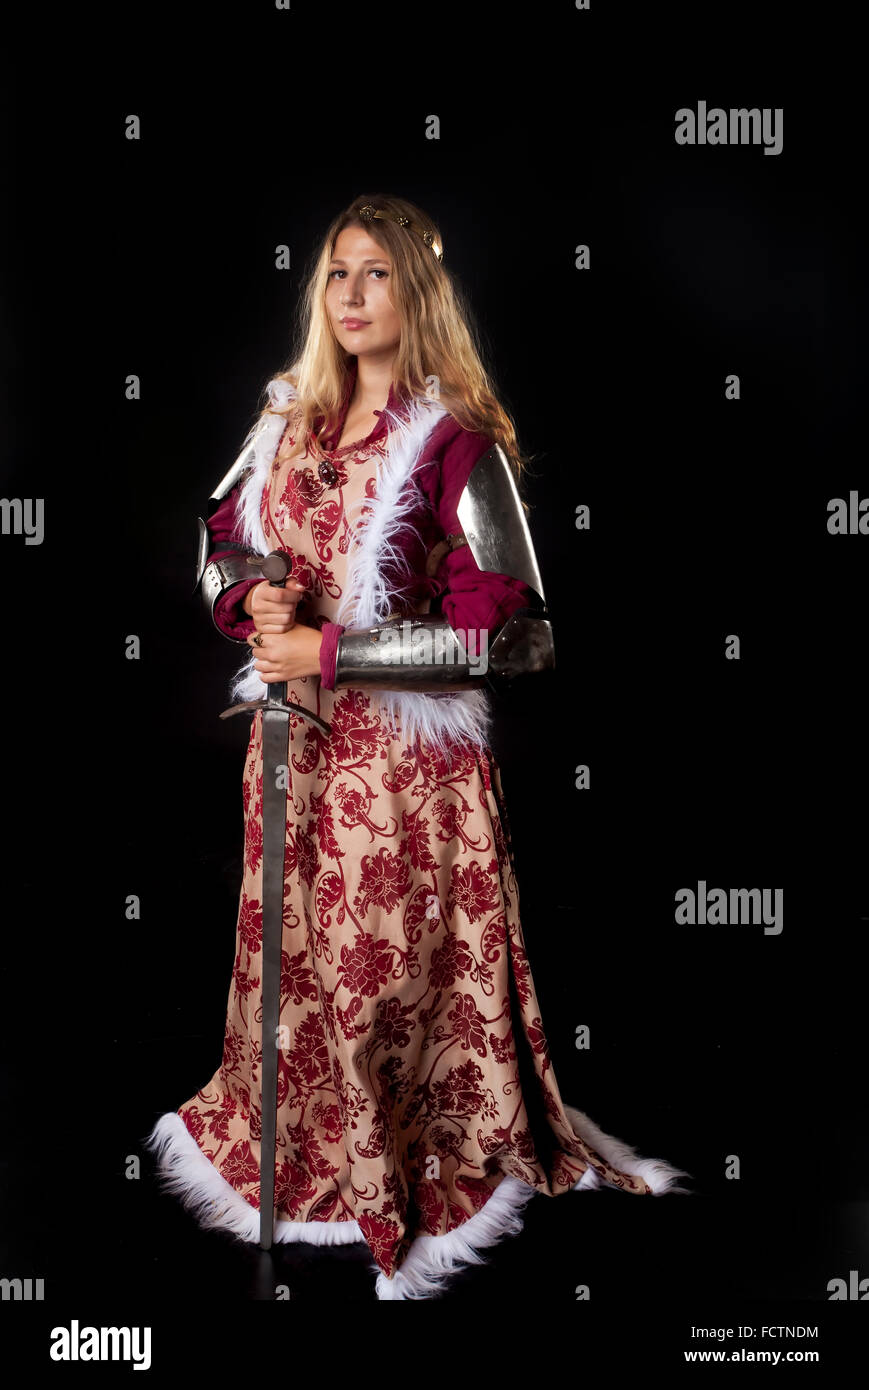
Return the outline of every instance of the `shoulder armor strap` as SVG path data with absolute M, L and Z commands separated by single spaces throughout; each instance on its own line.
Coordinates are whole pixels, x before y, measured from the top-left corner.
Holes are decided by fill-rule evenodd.
M 526 583 L 546 604 L 545 594 L 534 548 L 512 468 L 503 449 L 496 442 L 474 465 L 458 503 L 457 514 L 479 569 L 507 575 Z

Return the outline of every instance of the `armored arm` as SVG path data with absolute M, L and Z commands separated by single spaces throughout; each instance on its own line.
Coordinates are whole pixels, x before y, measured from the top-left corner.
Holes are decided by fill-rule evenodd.
M 261 580 L 262 575 L 246 563 L 249 552 L 234 539 L 238 495 L 247 468 L 253 461 L 252 448 L 249 444 L 211 494 L 208 503 L 209 519 L 197 518 L 199 531 L 196 576 L 193 594 L 200 593 L 206 610 L 218 631 L 233 641 L 243 644 L 254 627 L 253 621 L 241 606 L 248 590 Z
M 493 614 L 486 627 L 455 627 L 444 614 L 391 618 L 369 629 L 343 629 L 337 639 L 334 687 L 357 686 L 436 693 L 477 687 L 554 667 L 554 643 L 539 567 L 510 463 L 497 443 L 476 460 L 462 490 L 448 536 L 454 575 L 461 575 L 465 594 L 486 598 L 475 610 Z M 489 646 L 490 628 L 498 633 Z M 458 613 L 444 598 L 444 608 Z
M 483 641 L 476 648 L 440 614 L 392 619 L 368 629 L 345 629 L 338 639 L 334 687 L 374 687 L 387 690 L 412 690 L 425 693 L 447 693 L 451 690 L 475 688 L 497 678 L 511 680 L 516 676 L 554 667 L 551 622 L 538 611 L 525 608 L 516 610 L 501 629 L 489 650 Z

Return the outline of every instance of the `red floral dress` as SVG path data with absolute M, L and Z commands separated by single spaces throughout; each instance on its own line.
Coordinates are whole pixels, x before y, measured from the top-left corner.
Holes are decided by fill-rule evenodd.
M 410 746 L 385 730 L 375 690 L 325 689 L 314 675 L 289 682 L 288 697 L 331 722 L 331 737 L 297 715 L 289 727 L 284 929 L 280 1020 L 287 1045 L 279 1052 L 275 1222 L 357 1222 L 378 1265 L 390 1279 L 416 1236 L 450 1233 L 481 1209 L 508 1173 L 550 1196 L 567 1192 L 591 1166 L 605 1183 L 642 1194 L 652 1191 L 642 1177 L 617 1170 L 574 1134 L 554 1076 L 523 939 L 498 768 L 490 752 L 466 745 L 450 763 L 427 745 Z M 244 770 L 245 858 L 223 1057 L 216 1075 L 177 1111 L 202 1152 L 254 1210 L 259 1204 L 261 1013 L 262 799 L 261 713 L 253 718 Z M 273 463 L 261 513 L 267 543 L 291 550 L 296 574 L 313 595 L 311 622 L 334 621 L 344 584 L 354 502 L 372 495 L 388 434 L 329 454 L 339 473 L 338 485 L 324 490 L 311 455 Z

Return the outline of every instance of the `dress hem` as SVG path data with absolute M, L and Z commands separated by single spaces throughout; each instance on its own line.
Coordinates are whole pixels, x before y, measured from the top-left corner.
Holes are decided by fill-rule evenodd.
M 621 1172 L 640 1177 L 650 1186 L 652 1195 L 677 1194 L 693 1195 L 693 1190 L 678 1183 L 680 1177 L 693 1178 L 692 1174 L 661 1159 L 641 1157 L 633 1147 L 612 1135 L 606 1133 L 583 1112 L 567 1104 L 562 1105 L 576 1135 L 614 1168 Z M 574 1184 L 572 1190 L 588 1190 L 603 1186 L 615 1186 L 602 1179 L 595 1169 L 589 1167 L 578 1183 Z
M 248 1242 L 260 1242 L 260 1213 L 222 1175 L 202 1151 L 177 1112 L 165 1112 L 159 1119 L 143 1143 L 156 1157 L 163 1189 L 174 1194 L 204 1229 L 220 1229 Z M 276 1243 L 299 1241 L 320 1245 L 347 1244 L 366 1240 L 356 1220 L 325 1222 L 300 1222 L 275 1220 L 273 1238 Z
M 417 1235 L 397 1271 L 390 1279 L 373 1257 L 368 1268 L 377 1275 L 375 1289 L 378 1300 L 393 1301 L 435 1297 L 442 1293 L 450 1277 L 469 1266 L 486 1263 L 486 1257 L 478 1253 L 523 1230 L 523 1209 L 539 1189 L 507 1173 L 482 1208 L 455 1229 L 441 1235 Z M 177 1112 L 166 1112 L 158 1120 L 143 1143 L 155 1156 L 164 1190 L 174 1193 L 204 1229 L 221 1229 L 247 1242 L 259 1242 L 260 1213 L 224 1178 L 200 1148 Z M 660 1159 L 640 1157 L 631 1146 L 601 1130 L 585 1113 L 565 1104 L 563 1108 L 576 1135 L 611 1165 L 625 1173 L 642 1177 L 654 1195 L 681 1193 L 691 1195 L 691 1189 L 679 1185 L 676 1179 L 693 1175 Z M 357 1221 L 301 1222 L 275 1220 L 273 1240 L 277 1243 L 300 1241 L 321 1246 L 367 1243 Z M 587 1191 L 610 1185 L 591 1165 L 570 1190 Z

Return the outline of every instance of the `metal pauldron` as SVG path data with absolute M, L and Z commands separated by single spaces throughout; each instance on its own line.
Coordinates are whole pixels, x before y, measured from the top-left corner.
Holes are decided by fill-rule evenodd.
M 524 583 L 539 596 L 545 608 L 546 600 L 536 555 L 512 468 L 506 454 L 499 444 L 493 444 L 474 464 L 458 502 L 457 515 L 466 539 L 479 569 L 509 576 Z
M 423 693 L 443 693 L 459 689 L 473 689 L 489 683 L 492 677 L 512 678 L 523 673 L 542 670 L 555 665 L 550 620 L 528 608 L 513 613 L 488 651 L 484 645 L 476 657 L 468 651 L 463 632 L 455 629 L 439 614 L 393 618 L 370 628 L 346 629 L 338 639 L 334 687 L 374 687 L 385 690 L 411 690 Z

